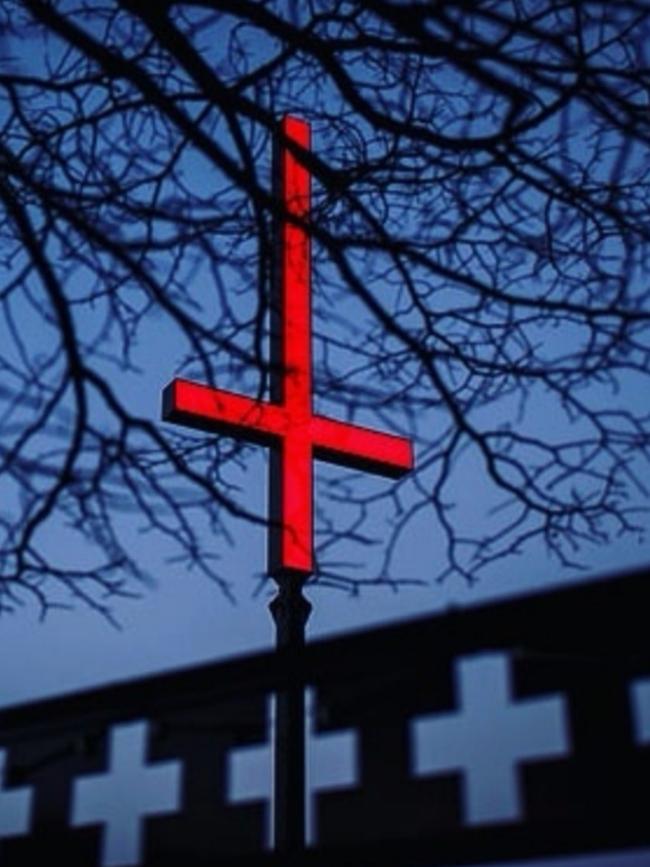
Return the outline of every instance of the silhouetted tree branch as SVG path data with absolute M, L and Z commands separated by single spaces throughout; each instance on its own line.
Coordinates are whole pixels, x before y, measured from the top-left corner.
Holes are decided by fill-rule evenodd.
M 6 0 L 0 11 L 0 229 L 2 236 L 0 379 L 0 457 L 3 484 L 0 511 L 0 608 L 11 609 L 33 597 L 44 610 L 70 593 L 106 613 L 106 595 L 128 593 L 147 571 L 123 523 L 126 516 L 176 550 L 182 569 L 193 565 L 231 592 L 215 558 L 235 518 L 261 522 L 232 483 L 231 467 L 247 465 L 248 446 L 171 428 L 157 419 L 161 353 L 173 372 L 264 397 L 268 387 L 268 301 L 276 204 L 271 193 L 270 140 L 282 112 L 300 113 L 313 123 L 316 150 L 305 156 L 314 177 L 314 313 L 317 405 L 329 413 L 408 434 L 417 442 L 417 474 L 396 484 L 351 481 L 341 470 L 323 476 L 318 502 L 319 580 L 352 588 L 360 583 L 462 575 L 471 581 L 493 562 L 542 542 L 564 565 L 577 562 L 582 547 L 607 543 L 618 534 L 640 535 L 650 452 L 649 350 L 650 12 L 643 0 L 502 0 L 407 2 L 236 0 L 143 4 L 131 0 Z M 436 545 L 427 574 L 406 574 L 399 547 L 424 520 Z M 349 539 L 368 560 L 361 579 L 349 562 Z M 80 535 L 94 545 L 77 563 L 71 541 Z

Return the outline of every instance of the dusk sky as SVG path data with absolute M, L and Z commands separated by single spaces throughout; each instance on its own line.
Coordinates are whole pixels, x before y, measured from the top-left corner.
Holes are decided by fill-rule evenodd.
M 365 305 L 343 284 L 325 243 L 313 243 L 315 404 L 319 413 L 413 437 L 417 474 L 395 489 L 396 482 L 315 462 L 315 537 L 319 558 L 329 572 L 360 582 L 356 590 L 308 583 L 306 593 L 314 607 L 307 627 L 309 641 L 340 634 L 614 575 L 650 565 L 647 515 L 640 512 L 650 486 L 650 469 L 641 452 L 630 451 L 626 470 L 632 482 L 620 499 L 640 528 L 625 534 L 615 521 L 603 531 L 602 545 L 591 544 L 608 518 L 584 531 L 584 544 L 569 554 L 580 568 L 569 568 L 534 534 L 489 562 L 474 584 L 458 573 L 436 580 L 447 564 L 446 538 L 434 508 L 423 507 L 436 483 L 436 450 L 454 440 L 454 426 L 420 374 L 410 376 L 416 363 L 399 349 L 375 371 L 368 359 L 376 347 L 377 325 Z M 111 612 L 108 618 L 55 582 L 42 583 L 51 607 L 44 618 L 35 596 L 19 586 L 10 611 L 0 610 L 0 709 L 103 685 L 271 649 L 275 634 L 268 606 L 275 591 L 273 582 L 266 577 L 266 529 L 262 522 L 202 511 L 192 527 L 206 549 L 215 552 L 214 567 L 229 592 L 180 559 L 173 522 L 161 532 L 143 515 L 136 486 L 113 487 L 109 475 L 106 489 L 121 506 L 115 511 L 114 528 L 121 545 L 136 553 L 143 570 L 142 580 L 128 580 L 124 597 L 92 595 Z M 210 373 L 222 386 L 257 397 L 262 384 L 261 365 L 243 363 L 237 354 L 258 346 L 256 333 L 257 225 L 244 206 L 248 236 L 230 238 L 229 184 L 202 155 L 191 149 L 179 159 L 185 194 L 196 199 L 197 214 L 207 204 L 208 219 L 223 220 L 230 257 L 203 260 L 196 252 L 177 263 L 161 241 L 151 273 L 169 273 L 170 286 L 207 332 L 215 327 L 215 344 L 197 361 L 186 333 L 139 288 L 128 300 L 128 335 L 104 326 L 111 302 L 90 297 L 103 280 L 111 287 L 111 265 L 101 275 L 81 253 L 76 263 L 64 239 L 56 238 L 49 250 L 65 278 L 70 309 L 88 360 L 112 386 L 127 410 L 168 435 L 172 427 L 161 419 L 161 390 L 177 375 L 204 382 L 206 358 L 210 357 Z M 495 397 L 489 385 L 466 398 L 463 383 L 454 385 L 478 427 L 548 440 L 586 436 L 581 419 L 573 425 L 562 388 L 581 399 L 597 419 L 603 410 L 650 417 L 650 398 L 646 380 L 631 360 L 616 382 L 596 372 L 587 387 L 532 388 L 525 399 L 507 384 Z M 487 538 L 515 517 L 503 503 L 503 490 L 493 490 L 481 451 L 459 448 L 450 483 L 440 490 L 441 513 L 456 521 L 458 537 Z M 0 396 L 21 390 L 9 372 L 27 356 L 39 369 L 57 371 L 61 364 L 51 322 L 37 304 L 39 282 L 33 275 L 25 279 L 29 288 L 0 323 L 0 337 L 7 346 L 0 371 Z M 201 450 L 196 462 L 237 506 L 262 519 L 267 516 L 268 453 L 261 445 L 233 451 L 230 439 L 219 439 L 223 462 L 210 463 Z M 316 77 L 306 85 L 289 83 L 277 103 L 286 111 L 309 114 L 309 105 L 320 95 L 313 128 L 312 150 L 329 165 L 345 166 L 345 141 L 356 141 L 364 153 L 363 135 L 370 136 L 368 123 L 345 116 L 349 138 L 339 140 L 337 112 L 341 112 L 338 92 L 322 91 Z M 80 518 L 74 510 L 57 512 L 38 532 L 39 552 L 76 569 L 93 569 L 99 551 L 79 531 Z M 560 365 L 587 340 L 581 326 L 572 320 L 532 326 L 530 337 L 531 368 L 538 357 Z M 649 850 L 524 862 L 546 867 L 650 867 Z M 408 206 L 395 208 L 386 196 L 385 225 L 419 235 L 429 218 L 426 195 L 435 195 L 424 185 L 419 224 Z M 69 405 L 64 402 L 54 415 L 54 439 L 35 436 L 34 452 L 57 467 L 62 451 L 55 425 L 70 423 Z M 40 52 L 24 53 L 7 37 L 7 68 L 43 75 L 48 67 Z M 478 744 L 479 762 L 490 763 L 483 730 L 467 728 L 458 734 L 451 723 L 445 736 L 450 751 Z M 474 677 L 485 708 L 481 726 L 498 725 L 491 679 L 499 662 L 485 659 L 485 677 Z M 545 221 L 535 193 L 522 203 L 514 196 L 512 225 L 537 228 Z M 532 727 L 546 734 L 548 751 L 569 750 L 554 705 L 546 706 L 544 722 Z M 256 29 L 247 41 L 242 37 L 241 56 L 263 65 L 278 46 Z M 270 189 L 271 160 L 268 137 L 251 132 L 250 140 L 262 186 Z M 406 304 L 393 271 L 387 271 L 386 285 L 395 291 L 395 318 L 418 334 L 418 314 Z M 430 303 L 431 321 L 446 320 L 445 308 L 464 303 L 464 292 L 446 284 Z M 0 517 L 8 525 L 22 507 L 23 493 L 12 478 L 6 485 Z M 29 391 L 3 417 L 9 437 L 37 404 Z M 98 442 L 115 421 L 94 391 L 88 402 Z M 528 267 L 514 256 L 511 269 L 504 268 L 505 284 L 523 282 L 527 293 L 537 291 L 537 273 L 531 265 L 530 279 L 521 280 Z M 378 298 L 382 290 L 382 252 L 358 270 Z M 216 140 L 230 158 L 238 153 L 231 128 L 220 118 L 212 128 Z M 226 57 L 225 43 L 213 43 L 204 56 L 219 69 L 237 65 L 237 51 Z M 112 212 L 105 229 L 130 242 L 142 231 L 137 222 L 122 225 Z M 445 70 L 438 84 L 451 99 L 465 99 L 456 70 Z M 338 202 L 314 182 L 314 199 L 336 226 Z M 489 797 L 471 795 L 465 805 L 468 815 L 489 816 L 494 806 Z M 540 474 L 554 491 L 569 485 L 563 471 L 576 457 L 560 451 L 567 462 L 551 481 L 540 457 Z M 567 145 L 561 159 L 580 165 L 583 142 L 578 113 L 576 138 Z M 111 170 L 128 175 L 129 147 L 106 158 Z M 487 135 L 494 120 L 488 111 L 478 118 L 473 104 L 466 123 L 476 123 L 479 133 Z M 21 266 L 20 252 L 3 260 L 7 284 L 17 277 Z M 459 549 L 468 569 L 482 557 L 471 544 Z M 624 245 L 607 238 L 605 255 L 616 259 Z M 375 141 L 368 143 L 368 162 L 379 161 L 380 145 Z M 458 325 L 440 325 L 440 334 L 454 342 Z M 490 260 L 477 254 L 470 267 L 490 271 Z M 0 121 L 11 128 L 9 103 L 0 103 Z M 228 336 L 218 329 L 231 321 L 246 324 Z M 606 474 L 597 459 L 589 469 L 598 483 Z M 277 7 L 300 19 L 297 4 L 280 2 Z M 508 467 L 503 477 L 516 488 L 522 477 Z M 67 61 L 54 40 L 49 49 L 63 68 Z M 616 162 L 606 147 L 593 164 Z M 360 402 L 357 408 L 346 391 L 349 376 Z M 628 167 L 632 177 L 642 163 L 634 152 Z M 183 214 L 183 207 L 170 195 L 170 212 Z M 434 199 L 437 219 L 446 220 L 446 210 Z M 413 409 L 404 393 L 413 378 Z M 643 270 L 639 264 L 630 267 L 630 281 Z M 268 356 L 268 333 L 258 341 Z M 118 273 L 111 291 L 123 291 Z M 176 485 L 165 464 L 166 484 Z M 406 165 L 417 164 L 418 154 L 408 157 Z M 119 355 L 128 346 L 128 365 Z M 540 456 L 531 448 L 531 467 Z M 117 858 L 126 842 L 116 842 Z M 367 516 L 357 528 L 354 516 Z M 159 513 L 162 526 L 168 517 L 164 510 Z M 180 498 L 188 496 L 179 481 Z M 522 538 L 529 525 L 521 521 Z M 497 243 L 491 253 L 498 263 Z M 578 285 L 583 274 L 577 264 Z M 414 267 L 415 285 L 421 277 Z M 334 765 L 343 758 L 326 759 Z

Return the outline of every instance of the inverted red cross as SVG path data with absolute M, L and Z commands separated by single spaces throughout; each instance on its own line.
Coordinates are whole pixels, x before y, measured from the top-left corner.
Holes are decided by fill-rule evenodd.
M 300 151 L 310 149 L 310 128 L 308 122 L 288 115 L 281 122 L 278 150 L 280 190 L 283 209 L 279 235 L 278 272 L 274 288 L 272 332 L 273 356 L 272 401 L 266 402 L 181 379 L 174 379 L 163 391 L 163 418 L 167 421 L 233 436 L 271 447 L 269 573 L 275 575 L 286 574 L 309 575 L 313 570 L 313 458 L 398 478 L 414 466 L 411 440 L 320 416 L 312 411 L 311 308 L 310 238 L 306 228 L 310 206 L 310 174 L 300 160 Z M 297 145 L 295 150 L 287 142 Z

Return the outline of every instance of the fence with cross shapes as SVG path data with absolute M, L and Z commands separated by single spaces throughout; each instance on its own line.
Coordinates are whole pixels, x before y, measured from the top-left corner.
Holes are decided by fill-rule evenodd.
M 648 800 L 636 796 L 650 780 L 650 666 L 645 619 L 650 593 L 645 573 L 436 617 L 308 645 L 299 663 L 309 699 L 306 704 L 308 843 L 305 863 L 382 863 L 400 851 L 410 864 L 431 864 L 452 851 L 458 864 L 650 844 Z M 283 687 L 287 659 L 281 651 L 6 710 L 0 716 L 0 860 L 4 867 L 61 858 L 71 867 L 221 863 L 274 863 L 269 851 L 272 779 L 273 696 Z M 624 625 L 614 648 L 608 638 Z

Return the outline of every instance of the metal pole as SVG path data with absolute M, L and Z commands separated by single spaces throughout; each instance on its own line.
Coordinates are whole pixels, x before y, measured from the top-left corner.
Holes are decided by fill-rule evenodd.
M 276 695 L 275 741 L 274 746 L 274 819 L 275 849 L 286 856 L 298 856 L 305 848 L 305 686 L 301 670 L 302 650 L 305 644 L 305 627 L 312 607 L 302 594 L 303 580 L 294 576 L 278 578 L 278 593 L 269 605 L 276 627 L 276 647 L 285 651 L 287 661 L 286 684 Z

